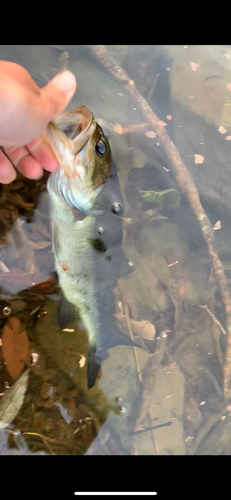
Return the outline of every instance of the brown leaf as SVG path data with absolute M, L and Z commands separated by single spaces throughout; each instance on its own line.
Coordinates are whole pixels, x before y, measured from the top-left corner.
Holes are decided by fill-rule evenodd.
M 167 120 L 172 120 L 172 116 L 170 115 L 166 115 Z
M 231 90 L 231 83 L 228 83 L 227 86 L 227 88 L 230 92 Z
M 227 136 L 224 138 L 227 140 L 231 140 L 231 135 Z
M 194 162 L 197 164 L 202 164 L 204 162 L 204 158 L 203 156 L 198 154 L 194 154 Z
M 223 126 L 221 125 L 218 129 L 218 130 L 221 134 L 225 134 L 227 131 L 227 129 Z
M 214 230 L 219 230 L 222 226 L 221 227 L 221 222 L 222 221 L 218 220 L 213 227 Z
M 50 278 L 45 281 L 35 284 L 34 284 L 30 290 L 31 291 L 32 291 L 35 293 L 47 295 L 51 294 L 56 291 L 56 285 L 53 279 Z
M 154 340 L 156 331 L 155 327 L 150 321 L 144 320 L 137 321 L 130 319 L 130 323 L 134 334 L 137 334 L 148 340 Z
M 145 134 L 148 138 L 155 138 L 156 137 L 156 133 L 155 132 L 150 130 L 151 131 L 146 131 Z
M 18 332 L 20 325 L 20 320 L 16 317 L 10 317 L 4 327 L 3 330 L 1 340 L 2 338 L 2 351 L 8 373 L 9 373 L 13 380 L 15 380 L 19 377 L 22 372 L 24 368 L 26 359 L 29 351 L 29 340 L 26 331 Z

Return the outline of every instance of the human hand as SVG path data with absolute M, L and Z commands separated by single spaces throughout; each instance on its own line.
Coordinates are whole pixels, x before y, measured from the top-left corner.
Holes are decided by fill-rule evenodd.
M 6 184 L 12 182 L 16 176 L 16 172 L 10 161 L 28 178 L 35 179 L 42 177 L 44 168 L 49 171 L 57 170 L 58 163 L 51 148 L 42 135 L 48 123 L 62 112 L 70 101 L 74 94 L 76 89 L 76 81 L 74 76 L 70 71 L 65 71 L 55 76 L 46 86 L 41 89 L 35 83 L 26 69 L 17 64 L 6 61 L 0 61 L 0 144 L 7 156 L 0 148 L 0 182 Z

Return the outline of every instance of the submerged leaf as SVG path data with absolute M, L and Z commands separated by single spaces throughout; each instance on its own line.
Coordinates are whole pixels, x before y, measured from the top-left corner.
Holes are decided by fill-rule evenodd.
M 214 230 L 219 230 L 222 226 L 221 227 L 221 222 L 222 221 L 218 220 L 213 227 Z
M 166 189 L 168 190 L 158 191 L 148 191 L 140 190 L 141 195 L 145 200 L 146 201 L 158 204 L 160 208 L 164 207 L 173 208 L 178 206 L 180 202 L 180 198 L 181 198 L 179 191 L 175 189 Z
M 156 133 L 154 131 L 150 130 L 149 132 L 149 130 L 145 132 L 145 135 L 149 138 L 155 138 L 156 137 Z
M 218 130 L 221 134 L 225 134 L 227 131 L 227 129 L 223 126 L 221 125 L 218 129 Z
M 139 335 L 148 340 L 154 340 L 156 331 L 154 324 L 149 321 L 145 320 L 136 321 L 132 319 L 130 319 L 130 323 L 132 328 L 133 334 L 135 334 Z
M 202 155 L 198 154 L 194 154 L 194 160 L 195 164 L 203 164 L 204 160 L 204 157 Z
M 30 369 L 28 368 L 17 380 L 7 391 L 0 401 L 0 428 L 4 428 L 8 426 L 14 419 L 19 411 L 23 403 L 26 390 L 27 389 L 29 373 Z
M 24 368 L 26 360 L 29 350 L 29 340 L 27 334 L 25 330 L 19 333 L 20 322 L 17 317 L 10 317 L 4 327 L 1 339 L 2 339 L 2 351 L 8 373 L 9 373 L 13 380 L 16 380 L 22 372 Z

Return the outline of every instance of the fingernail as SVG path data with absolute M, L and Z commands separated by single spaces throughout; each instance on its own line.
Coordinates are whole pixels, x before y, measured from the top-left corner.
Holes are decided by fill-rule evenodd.
M 53 78 L 52 83 L 58 88 L 64 92 L 67 96 L 75 91 L 76 87 L 76 80 L 74 74 L 67 70 L 66 70 L 61 73 L 60 73 Z

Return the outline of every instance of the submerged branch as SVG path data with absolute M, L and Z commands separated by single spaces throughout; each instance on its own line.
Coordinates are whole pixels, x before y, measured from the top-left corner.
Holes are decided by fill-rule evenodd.
M 95 45 L 89 47 L 92 53 L 97 59 L 123 86 L 129 93 L 134 100 L 148 122 L 156 133 L 159 140 L 164 148 L 166 154 L 171 163 L 174 176 L 180 188 L 187 196 L 190 205 L 199 223 L 212 260 L 214 273 L 218 283 L 226 314 L 227 337 L 226 356 L 224 366 L 224 394 L 226 399 L 231 398 L 231 307 L 231 301 L 226 276 L 221 262 L 214 249 L 214 230 L 200 202 L 199 195 L 191 177 L 178 152 L 174 144 L 170 139 L 169 136 L 160 120 L 135 86 L 134 82 L 118 64 L 113 57 L 104 46 Z

